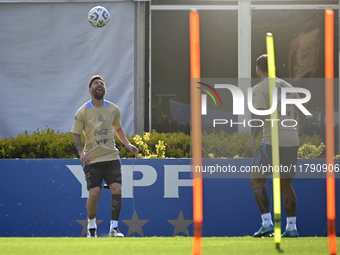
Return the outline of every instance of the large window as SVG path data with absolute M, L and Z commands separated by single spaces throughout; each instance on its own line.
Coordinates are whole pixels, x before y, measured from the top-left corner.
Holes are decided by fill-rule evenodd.
M 252 55 L 252 77 L 256 77 L 255 66 L 255 60 L 261 54 L 266 52 L 266 46 L 265 37 L 267 32 L 271 32 L 274 37 L 275 50 L 276 72 L 278 76 L 285 78 L 294 77 L 294 73 L 298 76 L 302 76 L 306 75 L 303 70 L 297 69 L 304 69 L 304 66 L 297 66 L 298 61 L 302 62 L 306 59 L 305 63 L 315 61 L 317 68 L 315 74 L 311 76 L 315 78 L 320 78 L 324 77 L 324 50 L 324 10 L 252 10 L 252 34 L 251 39 L 252 45 L 251 49 Z M 335 20 L 334 26 L 335 34 L 334 51 L 338 52 L 338 21 L 337 23 L 338 12 L 336 9 L 334 14 Z M 335 77 L 338 77 L 338 55 L 335 53 Z M 290 63 L 288 62 L 290 52 L 292 56 Z M 289 75 L 289 65 L 291 70 L 291 75 Z
M 251 31 L 248 36 L 251 43 L 250 57 L 251 69 L 249 76 L 252 85 L 257 83 L 255 66 L 257 57 L 266 52 L 266 33 L 271 32 L 274 36 L 276 71 L 278 77 L 288 80 L 295 86 L 307 88 L 312 94 L 312 98 L 306 107 L 313 115 L 309 124 L 310 135 L 316 128 L 321 128 L 324 117 L 324 56 L 324 9 L 322 4 L 334 4 L 334 47 L 334 77 L 339 78 L 338 37 L 338 1 L 314 1 L 305 6 L 303 1 L 297 5 L 290 2 L 275 2 L 275 8 L 269 8 L 275 1 L 252 1 L 249 10 L 251 14 Z M 151 16 L 151 127 L 159 132 L 170 132 L 183 131 L 189 134 L 190 128 L 190 89 L 189 15 L 190 9 L 173 8 L 169 10 L 163 10 L 153 10 Z M 201 78 L 232 78 L 236 80 L 233 84 L 237 85 L 237 79 L 240 72 L 238 63 L 245 63 L 244 57 L 240 54 L 242 42 L 238 42 L 239 31 L 247 33 L 238 18 L 239 6 L 230 0 L 228 4 L 233 4 L 236 8 L 232 10 L 209 10 L 199 9 L 200 19 L 201 63 Z M 227 98 L 222 98 L 224 112 L 231 112 L 232 101 Z M 335 124 L 338 124 L 338 96 L 335 96 Z M 335 86 L 335 95 L 339 94 L 338 85 L 336 81 Z M 213 3 L 215 2 L 206 0 L 204 4 Z M 319 5 L 315 9 L 312 4 Z M 171 0 L 166 3 L 171 4 Z
M 159 132 L 175 132 L 179 130 L 189 133 L 190 106 L 190 67 L 189 36 L 189 11 L 152 11 L 151 62 L 151 99 L 152 129 L 156 129 Z M 238 49 L 237 40 L 238 36 L 237 29 L 237 11 L 223 10 L 200 11 L 201 77 L 210 78 L 221 78 L 226 77 L 233 78 L 237 78 Z
M 256 10 L 252 11 L 252 70 L 252 77 L 256 77 L 255 65 L 256 58 L 261 54 L 266 52 L 266 47 L 265 36 L 267 32 L 272 32 L 274 39 L 275 51 L 276 73 L 277 76 L 286 80 L 296 87 L 300 87 L 308 89 L 311 93 L 311 99 L 305 106 L 312 115 L 307 118 L 307 123 L 304 129 L 304 133 L 310 135 L 317 133 L 323 135 L 325 126 L 325 47 L 324 42 L 325 10 Z M 335 18 L 334 27 L 335 34 L 334 39 L 334 77 L 338 78 L 338 23 L 337 19 L 338 15 L 338 10 L 334 10 L 334 15 Z M 338 96 L 335 96 L 335 124 L 338 124 L 339 117 L 338 106 L 339 103 Z M 339 95 L 338 83 L 336 78 L 334 89 L 335 95 Z

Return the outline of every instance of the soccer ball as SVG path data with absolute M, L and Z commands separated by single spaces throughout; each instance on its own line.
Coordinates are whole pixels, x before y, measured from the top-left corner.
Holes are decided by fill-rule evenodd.
M 101 6 L 96 6 L 91 9 L 88 14 L 88 19 L 90 23 L 93 27 L 99 28 L 103 27 L 109 22 L 110 16 L 110 15 L 107 9 Z

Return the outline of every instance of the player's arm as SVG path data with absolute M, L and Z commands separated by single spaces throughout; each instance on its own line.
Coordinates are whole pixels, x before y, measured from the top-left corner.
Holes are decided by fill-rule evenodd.
M 83 113 L 82 115 L 81 107 L 77 112 L 74 118 L 74 120 L 71 132 L 73 132 L 74 136 L 74 142 L 79 156 L 82 163 L 82 164 L 86 165 L 90 164 L 90 159 L 89 155 L 85 154 L 83 150 L 83 144 L 81 138 L 81 133 L 83 132 L 84 128 Z
M 250 145 L 249 145 L 252 150 L 256 151 L 257 149 L 257 138 L 258 136 L 261 132 L 262 131 L 262 127 L 255 127 L 254 126 L 253 131 L 251 139 Z M 261 119 L 263 122 L 269 117 L 267 116 L 256 116 L 257 119 Z M 257 109 L 260 110 L 265 110 L 263 109 Z
M 88 155 L 84 153 L 83 148 L 83 144 L 81 139 L 81 135 L 74 133 L 74 142 L 80 158 L 81 162 L 85 165 L 91 164 L 90 163 L 90 159 Z
M 306 118 L 304 114 L 303 114 L 301 110 L 294 105 L 294 111 L 296 112 L 297 116 L 297 124 L 296 128 L 299 135 L 301 135 L 303 131 L 304 126 L 306 122 Z
M 118 138 L 130 152 L 132 152 L 137 159 L 139 151 L 137 147 L 134 146 L 127 140 L 126 135 L 124 129 L 120 126 L 118 127 L 114 125 L 114 127 L 113 125 L 114 131 Z
M 258 85 L 253 88 L 253 105 L 255 109 L 260 110 L 265 110 L 266 108 L 266 98 L 263 93 L 259 88 Z M 257 138 L 260 133 L 261 133 L 262 129 L 262 127 L 255 127 L 254 126 L 250 144 L 249 145 L 252 150 L 256 151 L 257 149 Z M 256 115 L 257 120 L 258 119 L 260 119 L 264 122 L 266 119 L 271 118 L 267 115 L 263 116 L 264 115 Z

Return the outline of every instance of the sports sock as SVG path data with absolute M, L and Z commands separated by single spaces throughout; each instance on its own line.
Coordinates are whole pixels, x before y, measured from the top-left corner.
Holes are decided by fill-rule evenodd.
M 115 220 L 111 220 L 110 225 L 110 229 L 115 228 L 119 227 L 118 226 L 118 221 Z
M 114 221 L 118 221 L 122 205 L 122 199 L 121 195 L 112 195 L 111 206 L 111 216 L 112 216 L 111 220 Z
M 271 214 L 270 213 L 266 213 L 261 215 L 262 220 L 262 224 L 264 227 L 268 227 L 269 225 L 273 224 L 271 217 Z
M 296 217 L 287 217 L 287 221 L 286 230 L 291 231 L 296 230 Z
M 97 228 L 96 223 L 96 218 L 92 219 L 88 219 L 88 229 L 95 228 Z

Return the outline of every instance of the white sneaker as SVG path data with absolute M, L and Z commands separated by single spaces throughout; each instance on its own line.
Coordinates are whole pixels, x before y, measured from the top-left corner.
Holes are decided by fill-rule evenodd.
M 110 229 L 109 236 L 110 237 L 124 237 L 124 236 L 119 230 L 117 226 L 116 228 L 114 228 Z
M 90 238 L 97 238 L 97 232 L 96 228 L 90 228 L 92 229 L 88 229 L 87 233 L 87 237 Z

